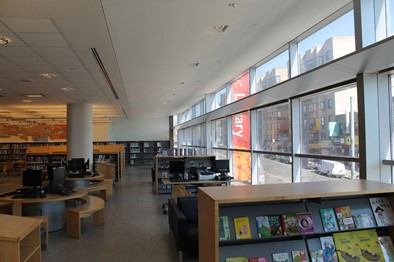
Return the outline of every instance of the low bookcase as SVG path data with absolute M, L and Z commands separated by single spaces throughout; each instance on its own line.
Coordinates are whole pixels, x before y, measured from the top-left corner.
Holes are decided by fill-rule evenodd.
M 337 232 L 347 232 L 343 230 L 325 232 L 319 210 L 326 208 L 333 208 L 343 206 L 350 206 L 353 215 L 369 213 L 373 218 L 373 213 L 369 200 L 373 197 L 387 197 L 392 207 L 394 207 L 394 185 L 390 184 L 364 180 L 339 181 L 294 183 L 230 187 L 209 187 L 199 188 L 198 196 L 199 214 L 199 260 L 209 262 L 224 261 L 228 258 L 241 257 L 266 257 L 272 262 L 272 253 L 289 252 L 299 250 L 305 250 L 309 256 L 309 252 L 320 248 L 320 237 L 331 236 Z M 259 237 L 255 220 L 257 216 L 286 214 L 290 212 L 303 213 L 309 211 L 312 215 L 314 229 L 313 233 L 303 234 Z M 237 239 L 234 224 L 234 218 L 248 217 L 251 237 L 247 239 Z M 220 216 L 228 216 L 230 235 L 229 240 L 219 240 L 219 220 Z M 394 234 L 394 226 L 376 226 L 372 227 L 380 234 L 389 235 L 393 240 Z M 358 228 L 346 231 L 362 230 Z

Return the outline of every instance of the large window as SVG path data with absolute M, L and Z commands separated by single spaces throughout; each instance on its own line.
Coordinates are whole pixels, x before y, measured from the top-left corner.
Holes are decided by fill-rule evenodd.
M 215 92 L 215 109 L 217 109 L 227 104 L 227 92 L 226 87 L 225 87 Z
M 388 3 L 389 7 L 388 7 L 389 27 L 389 36 L 390 36 L 394 35 L 394 0 L 389 0 Z
M 390 79 L 391 91 L 391 139 L 390 137 L 391 143 L 391 158 L 394 159 L 394 123 L 394 75 L 391 75 Z
M 257 150 L 277 152 L 291 152 L 291 125 L 290 108 L 288 103 L 284 103 L 286 104 L 282 104 L 269 107 L 263 108 L 257 110 L 257 141 L 255 149 Z
M 227 125 L 226 118 L 221 118 L 223 119 L 216 120 L 213 122 L 212 127 L 212 137 L 214 138 L 213 143 L 213 147 L 218 148 L 227 148 Z
M 299 63 L 299 72 L 303 73 L 321 65 L 336 59 L 354 51 L 355 51 L 354 21 L 353 16 L 353 11 L 350 11 L 313 34 L 298 43 Z
M 289 77 L 289 72 L 288 68 L 289 56 L 288 49 L 256 68 L 256 72 L 255 83 L 254 88 L 250 91 L 253 93 L 263 90 L 269 87 L 277 84 L 288 79 Z

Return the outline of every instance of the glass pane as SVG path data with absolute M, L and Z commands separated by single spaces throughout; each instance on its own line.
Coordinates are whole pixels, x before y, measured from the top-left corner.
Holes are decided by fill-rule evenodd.
M 391 89 L 391 158 L 394 159 L 394 75 L 391 75 L 390 79 Z
M 288 156 L 281 156 L 273 154 L 258 154 L 257 159 L 257 184 L 266 184 L 287 183 L 291 183 L 292 181 L 291 175 L 292 171 L 291 158 Z
M 388 20 L 389 26 L 389 36 L 390 36 L 394 35 L 394 0 L 389 0 L 388 3 L 389 7 L 387 8 L 389 9 L 388 13 L 389 21 Z
M 230 175 L 235 178 L 232 181 L 232 185 L 240 185 L 251 184 L 251 156 L 250 152 L 246 152 L 234 151 L 232 153 L 232 168 L 230 171 Z
M 232 148 L 237 149 L 250 149 L 250 113 L 248 112 L 244 112 L 232 116 Z
M 196 125 L 195 128 L 195 141 L 193 145 L 196 146 L 200 146 L 201 144 L 201 127 L 200 125 Z
M 225 105 L 226 105 L 227 96 L 226 95 L 226 88 L 222 88 L 222 89 L 215 93 L 215 105 L 216 105 L 215 109 L 219 108 Z
M 277 105 L 257 110 L 257 137 L 256 150 L 272 151 L 281 152 L 291 152 L 291 123 L 290 108 L 288 103 L 285 104 Z
M 250 92 L 249 94 L 250 87 L 249 89 L 249 71 L 248 73 L 236 80 L 231 83 L 231 94 L 232 94 L 231 98 L 231 102 L 234 102 L 245 97 L 249 96 Z
M 303 73 L 321 65 L 355 51 L 354 23 L 353 12 L 352 10 L 321 29 L 298 43 L 299 63 L 300 73 Z
M 320 181 L 324 181 L 346 179 L 359 179 L 359 167 L 358 163 L 353 162 L 337 161 L 327 160 L 308 158 L 301 158 L 302 167 L 301 174 L 301 182 Z
M 227 148 L 227 130 L 226 119 L 224 118 L 222 119 L 221 119 L 214 121 L 213 130 L 214 143 L 214 147 L 225 148 Z
M 227 152 L 227 150 L 213 149 L 212 152 L 214 156 L 215 154 L 216 159 L 228 159 Z M 231 173 L 231 170 L 230 171 Z
M 301 152 L 307 154 L 317 154 L 335 156 L 347 156 L 358 157 L 358 150 L 359 146 L 358 139 L 358 117 L 357 94 L 356 87 L 354 86 L 339 89 L 331 90 L 301 99 L 300 107 L 300 124 L 302 145 Z
M 256 81 L 254 89 L 252 92 L 253 93 L 263 90 L 269 87 L 277 84 L 288 79 L 289 77 L 289 73 L 288 66 L 289 58 L 288 49 L 280 54 L 258 67 L 256 69 Z

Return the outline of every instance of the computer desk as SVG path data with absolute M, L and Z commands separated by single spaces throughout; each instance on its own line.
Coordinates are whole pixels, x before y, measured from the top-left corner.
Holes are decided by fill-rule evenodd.
M 49 224 L 49 232 L 55 231 L 60 229 L 64 227 L 65 223 L 65 201 L 83 197 L 89 193 L 84 188 L 79 188 L 74 190 L 78 192 L 71 195 L 46 194 L 46 197 L 42 198 L 12 198 L 13 195 L 3 196 L 5 197 L 0 197 L 0 202 L 5 202 L 12 203 L 12 211 L 13 215 L 20 216 L 24 215 L 29 216 L 48 216 Z M 41 214 L 33 213 L 39 211 Z
M 104 175 L 96 174 L 93 176 L 89 175 L 81 177 L 67 177 L 66 175 L 65 179 L 66 185 L 75 188 L 81 188 L 89 186 L 89 181 L 92 180 L 99 179 L 103 179 L 104 177 Z

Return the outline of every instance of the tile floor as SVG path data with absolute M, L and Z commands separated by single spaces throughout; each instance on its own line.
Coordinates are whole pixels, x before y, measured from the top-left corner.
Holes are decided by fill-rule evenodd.
M 157 195 L 152 193 L 151 170 L 147 167 L 127 167 L 125 176 L 114 186 L 113 195 L 107 199 L 105 210 L 105 227 L 92 226 L 91 217 L 82 220 L 82 239 L 67 238 L 65 229 L 49 233 L 49 251 L 42 249 L 42 258 L 44 262 L 87 262 L 93 261 L 97 262 L 106 261 L 120 262 L 125 261 L 158 261 L 163 262 L 178 261 L 178 254 L 173 237 L 169 234 L 168 217 L 162 213 L 162 204 L 167 202 L 169 195 Z M 184 261 L 198 261 L 195 254 L 184 254 Z

